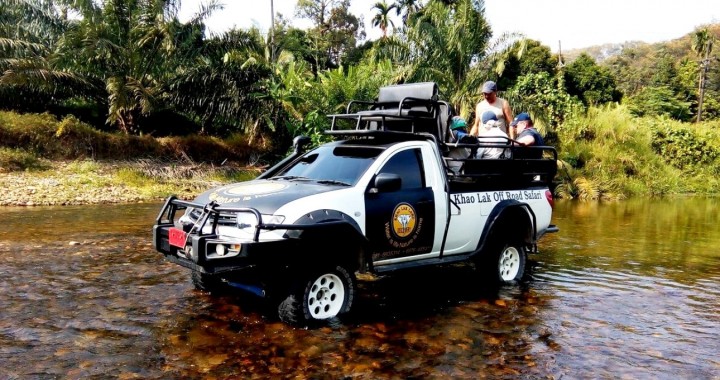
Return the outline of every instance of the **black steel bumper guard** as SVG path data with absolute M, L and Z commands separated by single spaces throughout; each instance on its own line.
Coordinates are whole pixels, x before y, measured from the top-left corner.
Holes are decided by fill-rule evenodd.
M 286 264 L 300 260 L 302 255 L 297 255 L 302 249 L 302 239 L 286 236 L 285 239 L 263 242 L 258 241 L 261 230 L 308 230 L 318 228 L 325 228 L 338 224 L 347 224 L 343 222 L 328 222 L 320 224 L 267 224 L 262 222 L 262 217 L 259 211 L 254 208 L 223 207 L 214 202 L 203 204 L 180 200 L 175 196 L 170 196 L 166 201 L 157 218 L 153 227 L 153 240 L 155 249 L 160 252 L 170 261 L 191 269 L 205 273 L 211 273 L 234 272 L 244 270 L 263 264 L 270 266 Z M 228 213 L 251 213 L 258 219 L 251 241 L 242 243 L 238 254 L 231 257 L 218 257 L 208 258 L 208 252 L 214 252 L 215 247 L 219 242 L 217 232 L 218 221 L 221 212 Z M 177 211 L 185 210 L 189 207 L 202 210 L 201 214 L 189 230 L 185 227 L 175 225 L 175 218 Z M 192 248 L 192 253 L 170 245 L 169 240 L 169 230 L 174 227 L 183 229 L 187 234 L 185 246 Z M 208 223 L 212 224 L 211 233 L 202 233 Z

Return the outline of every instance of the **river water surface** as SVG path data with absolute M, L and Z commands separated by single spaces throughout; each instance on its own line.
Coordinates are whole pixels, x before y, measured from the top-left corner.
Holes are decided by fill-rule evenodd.
M 521 285 L 496 289 L 483 288 L 470 267 L 460 266 L 413 272 L 371 282 L 362 281 L 352 314 L 324 328 L 307 330 L 288 327 L 277 320 L 271 307 L 248 295 L 213 296 L 193 290 L 187 270 L 166 262 L 152 247 L 150 228 L 161 205 L 107 205 L 74 207 L 0 208 L 3 227 L 0 236 L 0 379 L 102 378 L 141 379 L 190 378 L 359 378 L 363 379 L 450 378 L 677 378 L 720 379 L 720 199 L 691 198 L 685 199 L 641 200 L 610 204 L 558 202 L 553 219 L 561 231 L 540 240 L 540 254 L 531 256 L 531 273 Z

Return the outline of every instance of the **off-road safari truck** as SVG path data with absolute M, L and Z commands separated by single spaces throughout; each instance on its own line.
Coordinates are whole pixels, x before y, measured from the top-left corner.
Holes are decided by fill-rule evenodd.
M 488 143 L 471 139 L 455 142 L 448 127 L 453 107 L 438 98 L 438 85 L 430 82 L 383 87 L 374 101 L 350 101 L 345 113 L 329 115 L 333 123 L 327 133 L 336 140 L 305 152 L 309 139 L 300 136 L 294 140 L 294 152 L 254 180 L 226 185 L 205 192 L 192 201 L 168 197 L 153 227 L 154 246 L 166 259 L 190 269 L 197 289 L 212 291 L 228 286 L 245 290 L 277 302 L 280 320 L 293 324 L 305 324 L 334 317 L 350 310 L 356 290 L 356 273 L 383 275 L 409 268 L 470 261 L 478 268 L 479 276 L 498 283 L 513 282 L 523 277 L 527 254 L 537 252 L 537 241 L 546 233 L 558 231 L 551 223 L 553 200 L 549 187 L 555 174 L 557 154 L 553 147 L 521 147 L 510 141 Z M 487 146 L 503 148 L 506 153 L 500 159 L 474 159 L 473 150 Z

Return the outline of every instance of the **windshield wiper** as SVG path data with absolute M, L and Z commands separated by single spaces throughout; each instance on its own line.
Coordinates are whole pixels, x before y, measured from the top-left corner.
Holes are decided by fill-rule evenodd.
M 309 181 L 312 179 L 302 176 L 293 175 L 290 175 L 286 176 L 282 176 L 272 177 L 268 179 L 275 180 L 294 180 Z
M 316 182 L 320 184 L 340 185 L 343 186 L 351 186 L 350 184 L 342 181 L 334 180 L 317 180 Z

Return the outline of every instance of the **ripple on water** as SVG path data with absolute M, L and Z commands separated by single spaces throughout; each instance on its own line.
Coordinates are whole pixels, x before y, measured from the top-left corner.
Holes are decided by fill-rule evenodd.
M 431 378 L 653 378 L 657 377 L 714 378 L 720 371 L 717 355 L 720 318 L 720 270 L 715 247 L 720 246 L 720 233 L 712 234 L 718 221 L 706 219 L 716 203 L 703 203 L 693 218 L 679 218 L 677 214 L 657 215 L 668 208 L 628 205 L 556 206 L 561 233 L 543 238 L 540 253 L 530 263 L 531 277 L 517 287 L 485 288 L 468 267 L 455 267 L 400 275 L 375 282 L 360 283 L 353 313 L 318 329 L 296 329 L 279 322 L 272 307 L 245 295 L 215 296 L 193 290 L 186 270 L 166 262 L 151 248 L 149 226 L 157 215 L 157 206 L 143 208 L 103 206 L 37 212 L 27 210 L 2 218 L 11 225 L 0 236 L 0 377 L 21 378 Z M 15 232 L 28 230 L 22 237 Z
M 551 283 L 548 287 L 554 289 L 554 301 L 550 310 L 561 315 L 563 320 L 556 338 L 563 347 L 577 347 L 573 352 L 577 360 L 586 360 L 594 366 L 585 366 L 588 374 L 601 368 L 610 373 L 642 374 L 644 370 L 663 368 L 682 368 L 689 373 L 708 374 L 707 370 L 697 370 L 705 363 L 714 363 L 719 347 L 718 341 L 720 313 L 718 306 L 718 282 L 704 280 L 679 282 L 673 279 L 630 272 L 599 270 L 595 268 L 569 270 L 560 266 L 535 275 L 539 280 Z

